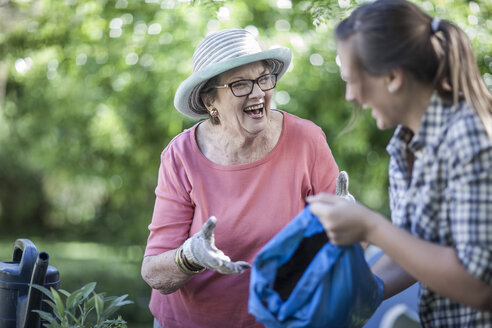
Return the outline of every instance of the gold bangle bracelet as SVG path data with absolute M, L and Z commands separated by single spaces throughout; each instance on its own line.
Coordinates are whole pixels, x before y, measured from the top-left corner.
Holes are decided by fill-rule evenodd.
M 204 267 L 195 263 L 191 260 L 186 257 L 183 250 L 182 250 L 180 254 L 183 264 L 189 269 L 193 271 L 198 271 L 203 269 Z
M 176 264 L 180 271 L 188 275 L 191 275 L 203 272 L 206 268 L 193 268 L 190 266 L 185 264 L 185 259 L 182 248 L 182 244 L 175 252 L 175 254 L 174 259 Z
M 182 246 L 179 254 L 180 256 L 181 261 L 187 269 L 188 269 L 194 273 L 200 273 L 204 271 L 206 269 L 202 266 L 198 265 L 193 262 L 190 263 L 189 259 L 185 256 L 184 252 Z
M 176 248 L 174 259 L 175 263 L 180 271 L 188 275 L 194 274 L 190 271 L 191 270 L 186 269 L 182 263 L 181 264 L 180 254 L 182 247 L 181 245 L 177 250 Z
M 190 259 L 188 259 L 185 255 L 183 251 L 181 253 L 184 264 L 188 267 L 193 270 L 200 270 L 204 268 L 204 267 L 196 263 Z

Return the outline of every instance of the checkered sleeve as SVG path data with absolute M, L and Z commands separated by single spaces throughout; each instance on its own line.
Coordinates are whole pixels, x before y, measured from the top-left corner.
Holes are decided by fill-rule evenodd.
M 492 143 L 475 118 L 463 119 L 459 125 L 453 127 L 452 147 L 455 155 L 449 166 L 450 172 L 449 179 L 449 213 L 453 238 L 459 259 L 468 272 L 488 284 L 492 284 Z

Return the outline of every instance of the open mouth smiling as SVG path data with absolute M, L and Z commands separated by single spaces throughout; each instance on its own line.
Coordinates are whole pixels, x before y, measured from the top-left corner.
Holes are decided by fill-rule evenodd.
M 243 111 L 244 112 L 250 117 L 253 118 L 259 118 L 263 117 L 264 108 L 264 104 L 258 104 L 256 105 L 250 106 L 245 108 Z

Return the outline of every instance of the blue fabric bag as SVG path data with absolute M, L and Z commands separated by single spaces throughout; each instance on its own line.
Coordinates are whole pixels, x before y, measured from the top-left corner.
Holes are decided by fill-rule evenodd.
M 375 311 L 382 301 L 383 295 L 383 283 L 377 276 L 373 275 L 365 260 L 362 248 L 359 244 L 345 247 L 338 247 L 329 242 L 323 227 L 307 206 L 290 223 L 268 242 L 256 256 L 251 271 L 249 302 L 249 311 L 260 322 L 269 327 L 307 327 L 311 328 L 324 327 L 338 327 L 349 328 L 362 327 Z

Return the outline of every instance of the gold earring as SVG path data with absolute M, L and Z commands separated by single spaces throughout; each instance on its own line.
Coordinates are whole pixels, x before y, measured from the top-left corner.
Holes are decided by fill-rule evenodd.
M 215 118 L 216 117 L 218 116 L 218 111 L 216 109 L 212 109 L 211 111 L 210 109 L 210 116 Z

